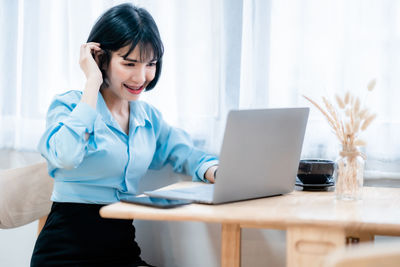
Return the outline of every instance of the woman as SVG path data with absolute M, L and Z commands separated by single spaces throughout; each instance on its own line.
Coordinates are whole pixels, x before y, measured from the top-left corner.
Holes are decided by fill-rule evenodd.
M 47 116 L 47 128 L 39 143 L 39 151 L 47 159 L 49 173 L 55 180 L 52 196 L 54 203 L 45 225 L 37 240 L 31 262 L 32 266 L 149 266 L 140 257 L 140 249 L 135 241 L 135 231 L 132 221 L 104 219 L 99 216 L 99 210 L 103 205 L 129 198 L 136 194 L 139 181 L 149 168 L 157 169 L 168 163 L 172 164 L 175 171 L 192 175 L 195 181 L 213 182 L 217 165 L 217 158 L 195 148 L 187 134 L 166 124 L 161 115 L 154 107 L 139 100 L 142 93 L 154 88 L 160 76 L 162 64 L 163 47 L 157 27 L 151 15 L 145 10 L 129 4 L 123 4 L 112 8 L 103 14 L 95 24 L 89 36 L 87 43 L 81 46 L 80 57 L 80 65 L 87 79 L 83 92 L 72 91 L 56 96 L 49 109 Z

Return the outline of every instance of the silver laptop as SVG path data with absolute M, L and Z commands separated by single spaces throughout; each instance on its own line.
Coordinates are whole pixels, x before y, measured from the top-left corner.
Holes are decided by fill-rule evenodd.
M 145 194 L 154 197 L 190 200 L 200 203 L 216 204 L 284 194 L 294 190 L 295 183 L 308 116 L 310 108 L 282 108 L 278 109 L 246 110 L 229 111 L 220 157 L 219 167 L 215 184 L 203 184 L 187 188 L 166 190 L 146 191 Z

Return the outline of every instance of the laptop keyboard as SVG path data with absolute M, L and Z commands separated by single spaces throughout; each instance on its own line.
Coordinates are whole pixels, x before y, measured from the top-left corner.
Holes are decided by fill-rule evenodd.
M 179 192 L 181 194 L 186 194 L 192 196 L 197 196 L 201 197 L 205 196 L 209 196 L 209 198 L 211 198 L 213 193 L 213 185 L 210 185 L 206 184 L 204 185 L 200 185 L 187 188 L 185 188 L 170 190 L 171 191 Z
M 208 184 L 204 184 L 202 185 L 194 186 L 192 187 L 175 189 L 159 191 L 147 192 L 144 193 L 146 194 L 161 197 L 175 199 L 173 198 L 181 199 L 185 199 L 192 200 L 196 202 L 211 203 L 212 201 L 214 185 Z

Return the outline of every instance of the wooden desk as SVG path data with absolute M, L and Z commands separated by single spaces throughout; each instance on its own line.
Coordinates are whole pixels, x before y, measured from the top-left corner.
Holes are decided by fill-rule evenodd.
M 113 218 L 174 221 L 193 221 L 222 223 L 222 244 L 221 267 L 229 267 L 240 266 L 240 254 L 241 228 L 262 228 L 287 230 L 287 266 L 321 266 L 327 253 L 340 246 L 344 246 L 347 240 L 372 241 L 375 235 L 389 235 L 400 236 L 400 188 L 363 187 L 363 201 L 353 202 L 336 201 L 333 192 L 313 192 L 295 191 L 286 195 L 219 205 L 210 205 L 194 204 L 166 210 L 123 203 L 116 203 L 104 207 L 99 211 L 102 217 Z M 178 186 L 191 186 L 191 182 L 178 183 Z

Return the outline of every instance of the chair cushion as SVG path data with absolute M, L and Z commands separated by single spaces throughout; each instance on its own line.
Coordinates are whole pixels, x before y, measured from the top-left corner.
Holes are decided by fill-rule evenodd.
M 9 228 L 18 227 L 34 221 L 48 214 L 49 214 L 52 203 L 50 199 L 53 187 L 53 179 L 48 175 L 46 163 L 39 163 L 27 167 L 5 170 L 0 172 L 0 228 Z

